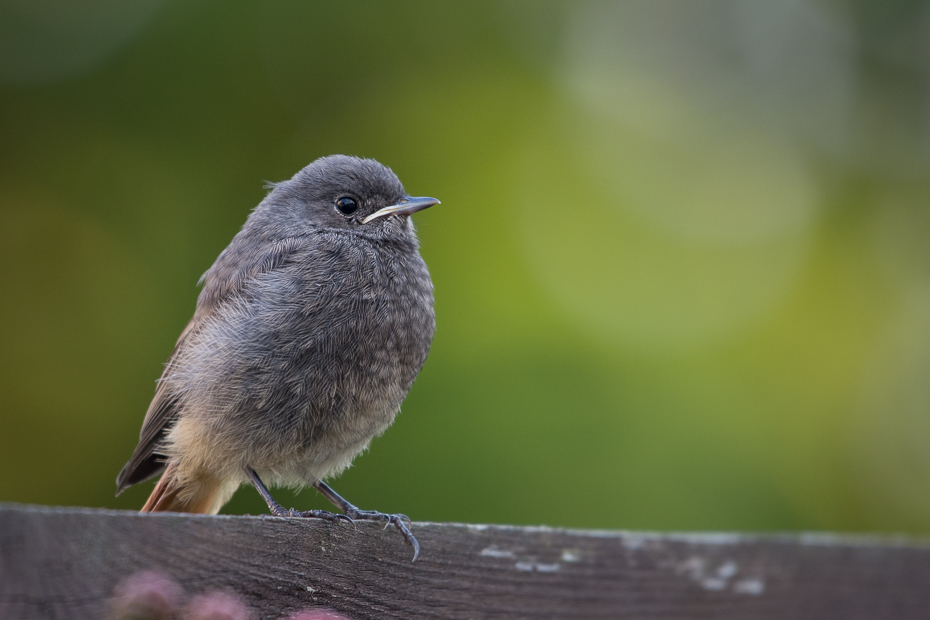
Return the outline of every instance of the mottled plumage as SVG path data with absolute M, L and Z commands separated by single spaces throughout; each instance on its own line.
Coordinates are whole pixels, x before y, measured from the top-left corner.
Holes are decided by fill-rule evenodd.
M 266 483 L 296 486 L 314 485 L 344 470 L 372 439 L 387 429 L 426 359 L 435 328 L 432 285 L 408 213 L 436 203 L 430 199 L 409 199 L 394 173 L 374 160 L 333 155 L 316 161 L 287 181 L 275 185 L 206 274 L 193 318 L 182 334 L 160 380 L 141 430 L 139 446 L 117 480 L 120 491 L 168 468 L 145 509 L 216 513 L 253 470 Z M 421 205 L 393 208 L 398 212 L 369 217 L 391 205 Z M 342 212 L 347 197 L 358 207 L 350 215 Z

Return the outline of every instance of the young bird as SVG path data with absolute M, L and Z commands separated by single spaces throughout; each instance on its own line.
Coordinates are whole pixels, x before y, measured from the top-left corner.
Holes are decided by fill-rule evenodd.
M 388 428 L 427 357 L 435 327 L 433 288 L 427 268 L 419 254 L 411 214 L 440 203 L 434 198 L 409 198 L 395 174 L 377 161 L 338 155 L 318 159 L 287 181 L 275 185 L 203 278 L 195 313 L 181 335 L 161 377 L 143 423 L 138 447 L 117 478 L 118 491 L 163 473 L 142 510 L 216 514 L 244 481 L 254 484 L 274 515 L 311 517 L 332 520 L 376 520 L 397 526 L 418 556 L 419 545 L 400 515 L 360 510 L 334 492 L 323 480 L 341 473 L 370 442 Z M 265 485 L 313 486 L 344 513 L 286 510 L 274 500 Z

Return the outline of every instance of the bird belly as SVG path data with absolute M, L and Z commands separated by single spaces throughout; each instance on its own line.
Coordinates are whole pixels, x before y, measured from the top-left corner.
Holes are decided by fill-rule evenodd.
M 426 269 L 419 257 L 413 275 L 364 278 L 356 277 L 376 261 L 366 254 L 352 272 L 352 288 L 340 282 L 340 272 L 332 272 L 324 282 L 316 274 L 312 282 L 301 281 L 301 273 L 271 272 L 256 281 L 251 299 L 226 308 L 220 317 L 205 322 L 177 362 L 178 371 L 168 378 L 173 392 L 179 395 L 182 414 L 169 434 L 165 450 L 169 459 L 187 463 L 186 469 L 205 471 L 220 478 L 242 478 L 245 465 L 257 470 L 266 482 L 296 485 L 315 482 L 343 471 L 361 451 L 390 426 L 425 359 L 432 339 L 434 324 L 432 289 Z

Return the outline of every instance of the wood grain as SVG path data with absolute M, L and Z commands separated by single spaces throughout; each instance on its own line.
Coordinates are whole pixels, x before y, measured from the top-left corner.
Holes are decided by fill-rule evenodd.
M 294 611 L 316 606 L 334 609 L 353 619 L 604 618 L 862 619 L 930 617 L 930 546 L 924 541 L 817 535 L 754 536 L 729 534 L 660 534 L 428 523 L 413 524 L 423 551 L 416 563 L 399 535 L 372 524 L 344 525 L 289 518 L 156 514 L 0 504 L 0 618 L 104 618 L 115 583 L 136 571 L 153 568 L 174 577 L 190 593 L 219 589 L 239 593 L 259 618 L 282 618 Z

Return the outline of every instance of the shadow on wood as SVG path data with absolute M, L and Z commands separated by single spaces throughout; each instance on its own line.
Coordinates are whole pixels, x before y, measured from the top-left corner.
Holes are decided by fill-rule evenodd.
M 170 575 L 192 593 L 217 589 L 237 592 L 259 618 L 281 618 L 298 609 L 319 606 L 337 610 L 352 618 L 677 618 L 794 618 L 927 618 L 930 613 L 930 546 L 924 541 L 819 535 L 752 536 L 729 534 L 656 534 L 427 523 L 413 524 L 423 552 L 415 564 L 401 537 L 374 524 L 344 525 L 290 518 L 154 514 L 84 509 L 49 508 L 0 504 L 0 618 L 104 618 L 115 583 L 138 570 L 155 569 Z

